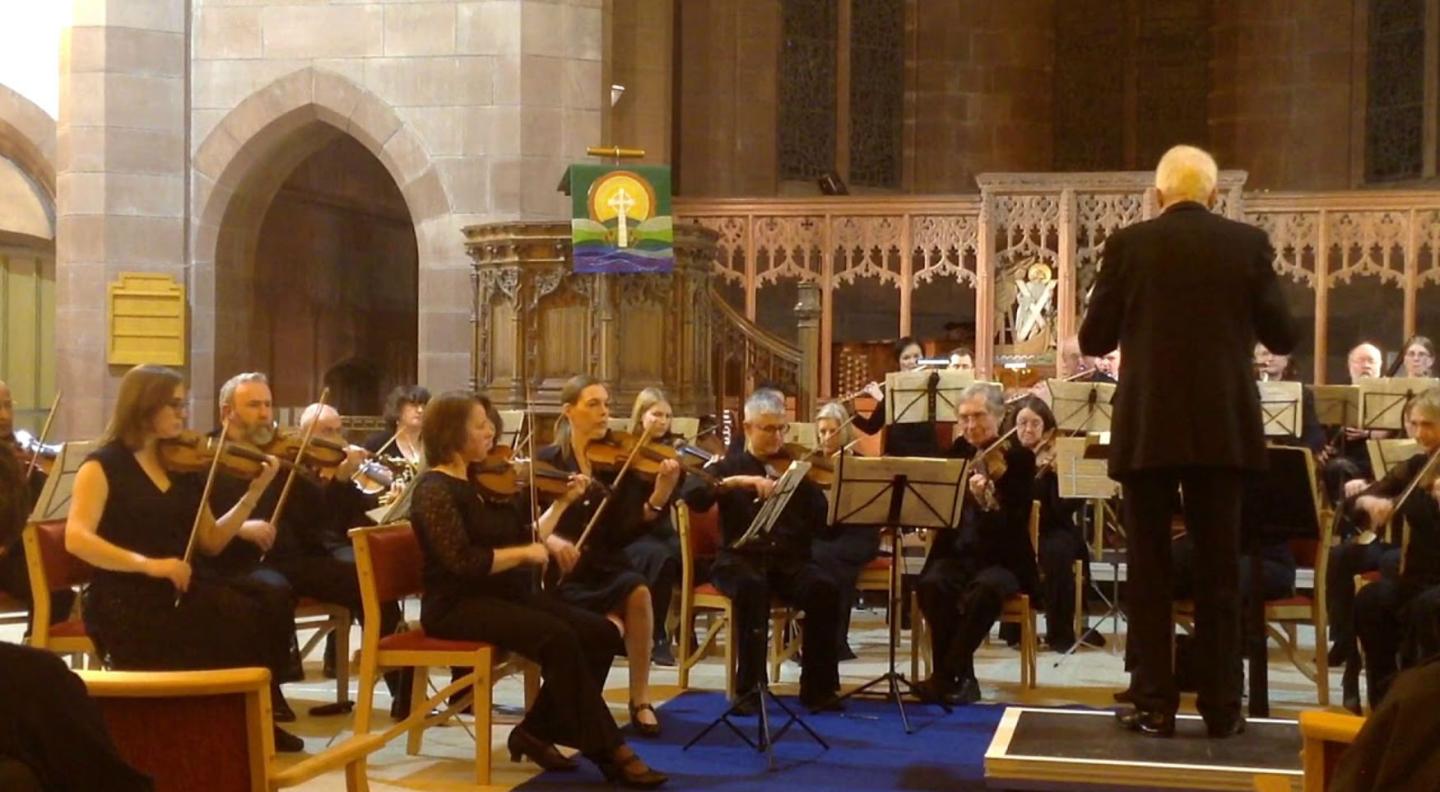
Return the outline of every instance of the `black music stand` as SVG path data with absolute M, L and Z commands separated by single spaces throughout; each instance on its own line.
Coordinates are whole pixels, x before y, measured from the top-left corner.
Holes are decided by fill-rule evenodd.
M 682 750 L 687 750 L 722 723 L 753 748 L 766 754 L 769 769 L 775 769 L 772 745 L 793 725 L 798 725 L 826 751 L 830 747 L 802 718 L 769 689 L 767 669 L 762 668 L 755 686 L 737 697 L 732 705 L 685 744 Z M 762 577 L 768 569 L 770 541 L 768 535 L 811 466 L 809 462 L 799 461 L 792 464 L 776 483 L 772 494 L 765 501 L 746 532 L 731 547 L 738 549 L 752 546 L 756 548 Z M 729 719 L 750 702 L 754 703 L 759 720 L 758 735 L 753 739 Z M 772 703 L 785 713 L 787 719 L 772 735 L 766 702 Z
M 885 685 L 884 697 L 895 699 L 906 734 L 913 733 L 905 711 L 902 691 L 919 697 L 913 684 L 896 669 L 896 655 L 901 617 L 900 589 L 900 566 L 903 562 L 902 537 L 904 530 L 925 528 L 942 529 L 959 527 L 966 460 L 899 457 L 862 457 L 842 455 L 838 457 L 830 504 L 829 521 L 832 526 L 850 525 L 871 526 L 890 533 L 892 557 L 889 585 L 888 671 L 880 676 L 843 695 L 842 699 L 860 694 L 878 685 Z M 952 709 L 942 701 L 933 701 L 948 713 Z

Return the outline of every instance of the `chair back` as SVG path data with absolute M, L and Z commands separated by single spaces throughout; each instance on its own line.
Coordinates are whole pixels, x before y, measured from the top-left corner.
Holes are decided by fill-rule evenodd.
M 681 553 L 681 591 L 692 591 L 695 586 L 695 562 L 697 558 L 711 558 L 717 554 L 722 541 L 718 520 L 718 506 L 713 506 L 705 512 L 694 512 L 682 501 L 677 501 L 673 507 L 674 523 L 680 537 Z
M 85 585 L 93 578 L 94 569 L 91 565 L 70 553 L 65 546 L 66 521 L 61 520 L 27 524 L 25 544 L 32 588 L 38 593 L 42 590 L 48 597 L 48 592 Z
M 269 704 L 269 672 L 263 669 L 244 668 L 209 671 L 163 672 L 80 672 L 92 696 L 97 702 L 120 756 L 131 766 L 153 778 L 156 792 L 186 792 L 203 789 L 212 792 L 258 792 L 267 788 L 267 769 L 273 750 Z
M 379 624 L 381 603 L 400 600 L 423 593 L 423 554 L 412 525 L 407 521 L 382 525 L 353 528 L 349 533 L 355 552 L 357 574 L 360 584 L 366 624 Z

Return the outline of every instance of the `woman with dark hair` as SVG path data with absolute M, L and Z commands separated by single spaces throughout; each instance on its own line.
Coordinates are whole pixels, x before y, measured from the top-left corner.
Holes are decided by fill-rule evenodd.
M 663 785 L 667 777 L 653 770 L 624 742 L 601 694 L 612 659 L 622 644 L 606 619 L 538 592 L 533 568 L 545 566 L 557 548 L 553 531 L 571 505 L 588 491 L 588 478 L 574 475 L 565 494 L 548 507 L 531 528 L 512 498 L 494 499 L 482 494 L 469 479 L 469 466 L 485 458 L 502 428 L 500 417 L 487 398 L 466 392 L 449 392 L 436 397 L 426 411 L 421 435 L 432 466 L 414 484 L 411 519 L 423 552 L 425 589 L 420 616 L 426 632 L 440 638 L 486 642 L 539 663 L 544 682 L 532 707 L 507 738 L 512 761 L 524 755 L 547 770 L 574 770 L 577 764 L 557 751 L 555 744 L 572 746 L 601 769 L 607 779 L 638 789 Z
M 159 366 L 139 365 L 122 377 L 113 416 L 97 450 L 92 452 L 76 473 L 65 535 L 66 550 L 97 568 L 83 601 L 85 623 L 100 652 L 112 667 L 123 670 L 206 669 L 257 666 L 269 668 L 278 709 L 283 702 L 278 683 L 285 679 L 294 627 L 293 614 L 231 580 L 192 575 L 192 566 L 185 558 L 197 512 L 200 516 L 193 547 L 199 552 L 214 557 L 230 543 L 277 472 L 278 462 L 269 456 L 241 499 L 224 516 L 214 517 L 208 504 L 202 505 L 204 476 L 169 472 L 161 461 L 159 442 L 178 436 L 186 425 L 186 387 L 177 371 Z M 276 727 L 275 746 L 280 751 L 302 751 L 304 741 Z
M 652 612 L 652 600 L 645 577 L 634 569 L 625 549 L 653 529 L 654 525 L 668 514 L 680 476 L 680 466 L 673 460 L 663 461 L 652 485 L 633 471 L 608 496 L 609 502 L 580 552 L 571 544 L 556 555 L 563 578 L 556 590 L 565 601 L 609 618 L 623 639 L 629 668 L 631 725 L 643 736 L 658 736 L 661 727 L 650 699 L 649 683 L 654 619 L 664 617 Z M 539 449 L 535 457 L 562 470 L 598 479 L 611 488 L 618 472 L 594 470 L 586 452 L 589 446 L 606 439 L 610 394 L 604 383 L 587 375 L 578 375 L 567 381 L 560 393 L 561 415 L 556 424 L 553 444 Z M 603 499 L 592 493 L 564 515 L 555 533 L 567 543 L 578 542 Z
M 934 420 L 925 422 L 897 424 L 889 427 L 884 437 L 884 454 L 888 456 L 941 457 L 938 439 L 935 435 Z M 868 434 L 875 434 L 886 427 L 885 406 L 885 395 L 882 385 L 872 381 L 863 390 L 877 402 L 870 416 L 856 416 L 852 423 L 858 429 Z M 918 369 L 923 353 L 920 343 L 907 335 L 896 341 L 894 347 L 899 372 L 906 372 Z
M 1088 570 L 1088 547 L 1074 518 L 1083 503 L 1060 498 L 1053 446 L 1057 422 L 1049 406 L 1037 397 L 1027 396 L 1014 406 L 1013 421 L 1019 443 L 1036 454 L 1036 475 L 1034 483 L 1034 499 L 1041 504 L 1038 553 L 1041 572 L 1041 588 L 1046 617 L 1046 643 L 1056 651 L 1067 651 L 1076 641 L 1074 621 L 1077 604 L 1075 586 L 1074 561 L 1083 561 L 1082 570 Z M 1090 640 L 1102 646 L 1105 639 L 1097 633 Z
M 385 429 L 368 436 L 362 444 L 364 448 L 374 454 L 379 454 L 383 451 L 385 456 L 398 457 L 413 465 L 418 464 L 422 457 L 421 430 L 424 410 L 432 395 L 425 387 L 418 385 L 401 385 L 393 389 L 387 397 L 384 411 Z

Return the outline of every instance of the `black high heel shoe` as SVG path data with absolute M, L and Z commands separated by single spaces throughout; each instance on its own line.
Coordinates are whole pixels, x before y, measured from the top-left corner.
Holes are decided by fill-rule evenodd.
M 512 762 L 518 762 L 523 756 L 547 771 L 571 772 L 577 769 L 578 765 L 574 760 L 566 757 L 551 743 L 546 742 L 531 734 L 522 727 L 517 725 L 512 730 L 507 740 L 507 746 Z
M 651 768 L 627 745 L 621 745 L 607 761 L 596 762 L 607 781 L 629 788 L 642 789 L 652 789 L 665 784 L 669 777 Z
M 658 714 L 652 704 L 648 703 L 637 705 L 631 701 L 629 705 L 630 724 L 640 736 L 651 738 L 658 737 L 661 733 L 661 727 L 659 721 Z M 638 719 L 638 713 L 647 709 L 656 720 L 654 724 L 644 723 Z

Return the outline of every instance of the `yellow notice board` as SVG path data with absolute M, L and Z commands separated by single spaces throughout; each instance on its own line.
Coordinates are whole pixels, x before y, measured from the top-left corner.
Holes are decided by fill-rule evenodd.
M 152 273 L 121 273 L 118 280 L 108 285 L 109 333 L 107 358 L 110 365 L 131 365 L 145 363 L 178 366 L 185 365 L 186 340 L 185 289 L 169 275 Z

